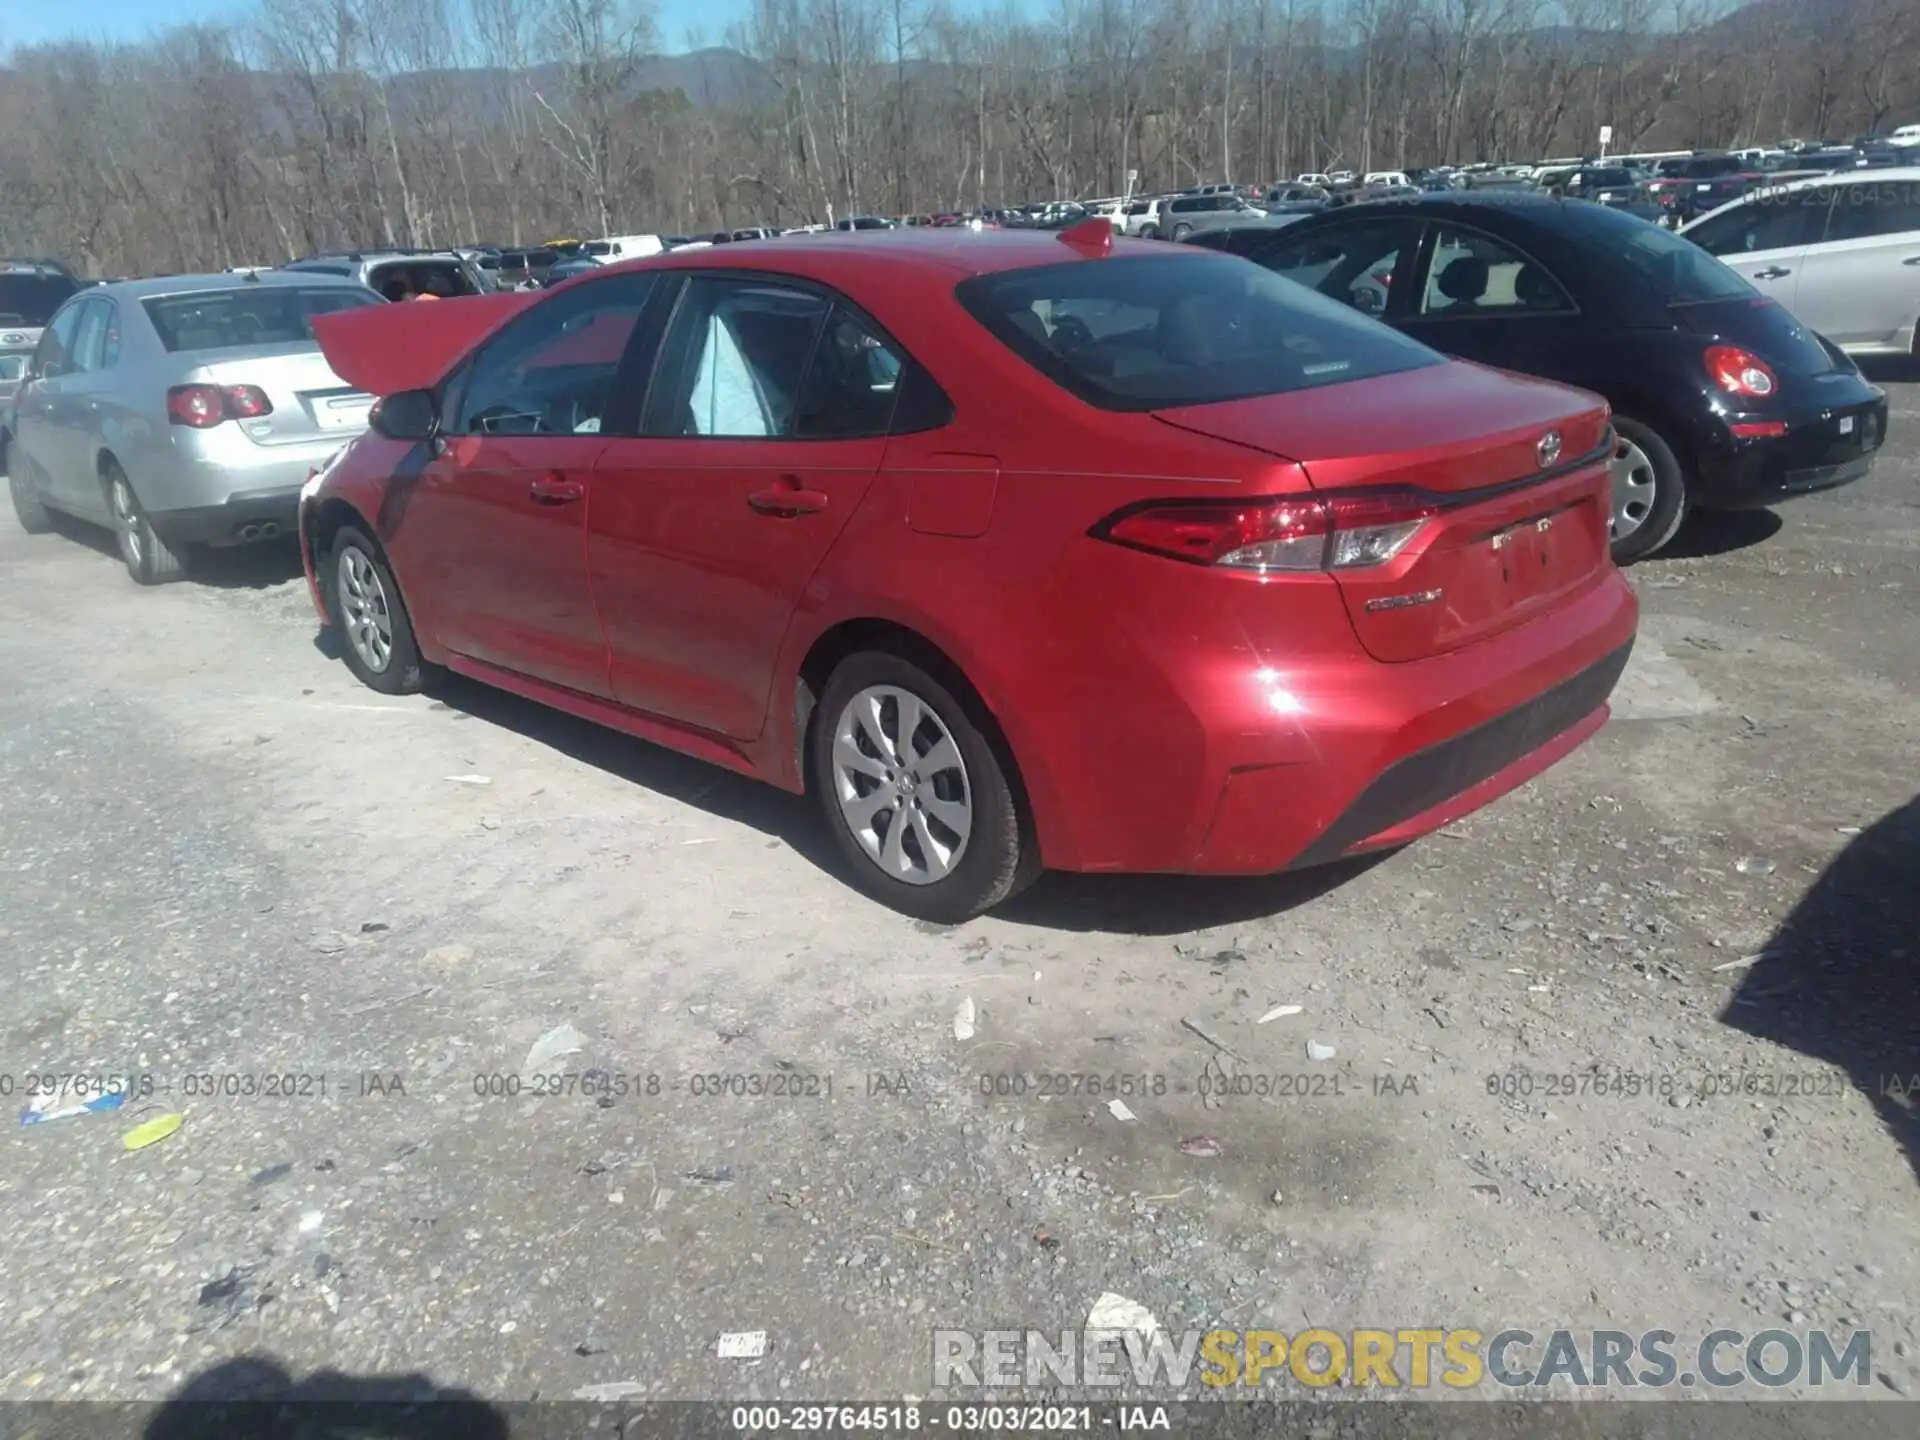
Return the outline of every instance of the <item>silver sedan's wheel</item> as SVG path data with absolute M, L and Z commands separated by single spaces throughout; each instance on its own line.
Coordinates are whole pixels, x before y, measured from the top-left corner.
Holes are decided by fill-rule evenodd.
M 962 860 L 975 825 L 975 801 L 965 761 L 947 721 L 916 694 L 894 685 L 872 685 L 858 691 L 842 708 L 834 724 L 830 771 L 841 817 L 864 854 L 888 877 L 914 885 L 931 885 L 946 878 Z
M 114 477 L 110 487 L 110 500 L 114 530 L 121 555 L 129 570 L 139 572 L 145 561 L 143 526 L 137 502 L 125 477 Z
M 1659 494 L 1654 462 L 1638 444 L 1618 436 L 1611 468 L 1612 480 L 1611 540 L 1616 545 L 1637 533 L 1653 512 Z
M 340 549 L 337 564 L 339 610 L 343 628 L 358 657 L 369 670 L 376 674 L 384 673 L 391 662 L 394 648 L 393 625 L 388 597 L 378 569 L 367 555 L 356 546 L 349 544 Z

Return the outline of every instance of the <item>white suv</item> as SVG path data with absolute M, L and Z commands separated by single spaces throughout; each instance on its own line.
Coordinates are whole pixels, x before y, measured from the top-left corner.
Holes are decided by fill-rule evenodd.
M 1755 191 L 1684 226 L 1680 233 L 1726 263 L 1815 331 L 1854 354 L 1920 354 L 1920 166 L 1846 172 Z

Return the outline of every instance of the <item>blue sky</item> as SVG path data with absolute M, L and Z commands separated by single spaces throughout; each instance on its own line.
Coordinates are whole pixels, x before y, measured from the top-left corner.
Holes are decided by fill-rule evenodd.
M 0 7 L 0 52 L 15 45 L 74 39 L 95 40 L 102 38 L 136 40 L 169 24 L 183 24 L 198 21 L 239 21 L 253 8 L 233 0 L 171 0 L 165 7 L 152 0 L 81 0 L 75 4 L 57 0 L 15 0 Z M 703 43 L 722 44 L 726 28 L 746 15 L 745 0 L 657 0 L 656 11 L 664 48 L 676 51 L 688 48 L 689 32 L 697 29 Z

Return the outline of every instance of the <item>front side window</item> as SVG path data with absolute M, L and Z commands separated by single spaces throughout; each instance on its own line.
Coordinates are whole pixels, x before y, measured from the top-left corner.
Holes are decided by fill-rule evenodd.
M 1023 361 L 1087 403 L 1107 410 L 1136 411 L 1221 402 L 1316 388 L 1444 363 L 1437 353 L 1330 300 L 1237 258 L 1183 247 L 1177 254 L 1074 262 L 981 275 L 962 283 L 955 293 L 965 308 Z
M 655 279 L 648 275 L 620 275 L 561 291 L 514 320 L 476 356 L 460 381 L 455 433 L 470 435 L 575 435 L 600 433 L 618 372 Z
M 1686 238 L 1713 256 L 1736 257 L 1756 252 L 1798 248 L 1818 240 L 1832 193 L 1824 187 L 1807 190 L 1758 195 L 1687 230 Z
M 82 306 L 72 305 L 55 314 L 44 330 L 35 352 L 32 367 L 33 373 L 41 379 L 52 379 L 71 372 L 73 347 Z
M 1575 308 L 1563 288 L 1541 265 L 1528 259 L 1506 243 L 1477 231 L 1451 226 L 1439 227 L 1418 309 L 1421 315 L 1460 318 L 1476 315 L 1507 315 L 1569 312 Z
M 343 285 L 306 288 L 255 283 L 225 289 L 198 291 L 180 295 L 147 298 L 141 302 L 165 350 L 176 353 L 259 345 L 280 345 L 314 341 L 311 319 L 318 315 L 379 303 L 375 296 L 360 287 Z

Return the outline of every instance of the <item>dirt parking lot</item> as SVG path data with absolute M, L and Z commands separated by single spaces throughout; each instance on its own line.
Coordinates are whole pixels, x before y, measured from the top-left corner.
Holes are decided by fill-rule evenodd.
M 998 915 L 952 930 L 911 923 L 864 900 L 837 878 L 807 803 L 460 681 L 403 701 L 363 691 L 322 644 L 296 563 L 279 552 L 230 557 L 200 583 L 136 590 L 101 535 L 26 536 L 0 519 L 0 1072 L 16 1110 L 39 1075 L 141 1074 L 153 1087 L 121 1111 L 6 1129 L 0 1245 L 0 1398 L 161 1398 L 232 1357 L 429 1382 L 512 1401 L 622 1382 L 657 1397 L 872 1398 L 927 1394 L 932 1329 L 1074 1328 L 1104 1291 L 1144 1304 L 1164 1326 L 1710 1329 L 1870 1328 L 1874 1396 L 1920 1394 L 1920 1114 L 1904 1092 L 1920 1065 L 1920 380 L 1892 377 L 1894 441 L 1870 481 L 1765 514 L 1694 522 L 1671 554 L 1635 568 L 1644 630 L 1609 727 L 1562 766 L 1459 826 L 1373 864 L 1253 883 L 1049 877 Z M 126 1150 L 123 1134 L 168 1113 L 185 1124 L 149 1149 Z M 763 1359 L 719 1358 L 722 1333 L 768 1331 Z M 579 1075 L 543 1096 L 523 1074 Z

